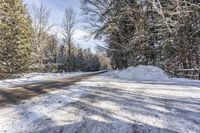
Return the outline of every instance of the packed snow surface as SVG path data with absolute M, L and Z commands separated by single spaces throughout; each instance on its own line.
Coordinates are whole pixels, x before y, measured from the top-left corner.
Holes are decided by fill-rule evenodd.
M 198 87 L 190 85 L 185 86 L 183 85 L 172 84 L 168 85 L 163 82 L 157 82 L 151 81 L 145 82 L 122 80 L 109 77 L 109 72 L 98 76 L 94 76 L 70 86 L 66 86 L 58 87 L 57 90 L 22 101 L 19 104 L 5 107 L 0 107 L 0 132 L 13 133 L 147 133 L 200 133 L 200 83 Z
M 161 80 L 165 80 L 169 79 L 168 75 L 165 74 L 163 70 L 158 67 L 153 66 L 149 66 L 139 65 L 141 66 L 133 67 L 133 66 L 126 69 L 118 73 L 119 78 L 123 79 L 132 80 L 157 80 L 155 81 Z
M 52 80 L 64 78 L 78 76 L 85 74 L 87 73 L 85 72 L 72 72 L 68 73 L 32 73 L 17 75 L 18 76 L 21 78 L 10 79 L 0 80 L 0 87 L 3 88 L 13 87 L 17 85 L 23 85 L 33 83 L 35 83 L 48 80 Z
M 47 93 L 33 97 L 29 99 L 23 100 L 16 104 L 4 106 L 0 106 L 0 132 L 13 133 L 134 133 L 145 133 L 143 132 L 152 133 L 200 133 L 200 82 L 198 81 L 186 79 L 170 78 L 160 69 L 152 66 L 140 66 L 135 68 L 133 67 L 120 71 L 116 71 L 112 70 L 103 74 L 90 77 L 70 85 L 65 84 L 65 80 L 55 87 L 55 91 L 50 91 Z M 6 98 L 10 98 L 11 93 L 0 93 L 0 97 Z M 43 89 L 52 87 L 47 84 L 41 85 L 40 83 L 41 90 Z M 57 77 L 57 78 L 66 77 L 70 75 L 61 75 Z M 35 86 L 31 84 L 26 87 L 30 89 Z M 9 90 L 6 88 L 2 88 L 2 90 Z M 45 74 L 41 75 L 41 80 Z M 13 79 L 13 84 L 17 79 Z M 12 84 L 12 79 L 8 84 Z M 31 78 L 37 77 L 37 74 Z M 51 76 L 56 78 L 54 74 Z M 26 76 L 25 81 L 28 80 Z

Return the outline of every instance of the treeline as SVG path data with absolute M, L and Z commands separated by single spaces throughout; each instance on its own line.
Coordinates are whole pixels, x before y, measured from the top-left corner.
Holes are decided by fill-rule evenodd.
M 22 0 L 0 0 L 0 77 L 4 77 L 11 74 L 22 73 L 27 72 L 38 71 L 42 72 L 75 71 L 96 71 L 101 69 L 105 69 L 109 66 L 109 61 L 106 57 L 105 53 L 92 53 L 89 49 L 85 50 L 77 47 L 76 46 L 73 41 L 73 36 L 75 28 L 76 20 L 76 15 L 73 9 L 69 8 L 66 9 L 64 14 L 65 14 L 62 26 L 64 30 L 62 37 L 59 34 L 55 29 L 56 24 L 51 18 L 50 10 L 42 4 L 40 5 L 32 5 L 30 10 L 27 9 Z
M 159 66 L 168 70 L 193 68 L 199 67 L 200 55 L 200 0 L 127 0 L 82 0 L 82 8 L 94 30 L 96 34 L 96 38 L 103 38 L 108 44 L 105 48 L 111 60 L 112 68 L 125 68 L 129 66 L 142 64 Z

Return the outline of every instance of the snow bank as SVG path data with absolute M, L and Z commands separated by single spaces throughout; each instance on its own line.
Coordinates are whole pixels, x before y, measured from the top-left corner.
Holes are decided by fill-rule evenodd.
M 127 80 L 130 82 L 134 81 L 132 82 L 138 81 L 141 83 L 159 84 L 173 85 L 177 85 L 188 86 L 200 87 L 200 82 L 199 80 L 195 80 L 184 78 L 174 78 L 170 77 L 161 69 L 159 67 L 151 66 L 139 65 L 141 66 L 133 67 L 133 66 L 128 68 L 124 70 L 111 70 L 103 74 L 100 75 L 105 76 L 111 77 L 117 80 L 121 79 L 127 82 Z
M 155 66 L 140 65 L 136 67 L 133 67 L 133 66 L 121 71 L 115 70 L 108 71 L 107 73 L 103 74 L 103 76 L 107 76 L 115 78 L 118 78 L 126 80 L 144 81 L 159 81 L 168 80 L 170 79 L 168 75 L 161 69 L 160 68 Z
M 68 73 L 31 73 L 25 74 L 20 77 L 23 79 L 38 80 L 51 79 L 55 79 L 65 77 L 74 76 L 78 76 L 84 73 L 82 72 L 72 72 Z
M 165 80 L 169 79 L 168 75 L 166 75 L 164 71 L 158 67 L 153 66 L 149 66 L 139 65 L 141 66 L 134 67 L 130 67 L 118 73 L 119 78 L 123 79 L 132 80 L 156 80 L 154 81 L 161 80 Z

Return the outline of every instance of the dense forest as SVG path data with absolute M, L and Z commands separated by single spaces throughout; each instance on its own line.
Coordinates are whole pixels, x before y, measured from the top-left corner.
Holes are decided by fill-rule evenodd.
M 51 11 L 44 4 L 38 5 L 34 4 L 29 7 L 30 9 L 24 4 L 22 0 L 0 0 L 0 78 L 15 74 L 29 72 L 59 72 L 82 71 L 95 71 L 103 69 L 107 69 L 109 66 L 109 60 L 106 56 L 106 53 L 99 50 L 95 53 L 88 49 L 83 49 L 76 46 L 79 45 L 74 43 L 73 36 L 77 20 L 75 11 L 71 8 L 66 8 L 63 18 L 60 18 L 63 22 L 62 26 L 64 30 L 64 33 L 62 33 L 62 37 L 57 35 L 58 34 L 54 29 L 57 24 L 54 21 L 51 16 Z
M 74 30 L 77 20 L 75 11 L 71 8 L 67 8 L 64 13 L 62 26 L 64 30 L 62 38 L 53 30 L 56 24 L 51 18 L 51 11 L 44 5 L 32 5 L 29 11 L 22 0 L 0 0 L 0 73 L 1 77 L 6 75 L 27 72 L 59 72 L 82 71 L 96 71 L 102 69 L 108 69 L 111 63 L 112 69 L 121 69 L 142 64 L 158 66 L 166 70 L 173 71 L 177 69 L 185 69 L 198 68 L 200 64 L 200 2 L 197 0 L 113 0 L 81 0 L 81 7 L 86 20 L 90 25 L 90 30 L 94 35 L 96 39 L 100 39 L 106 42 L 106 46 L 98 46 L 96 54 L 89 49 L 78 48 L 73 39 Z
M 114 69 L 119 68 L 124 68 L 131 66 L 142 64 L 147 65 L 153 65 L 161 67 L 167 70 L 183 69 L 198 68 L 200 59 L 200 0 L 82 0 L 82 8 L 87 18 L 87 20 L 91 25 L 96 36 L 96 38 L 103 39 L 107 42 L 107 46 L 103 48 L 107 50 L 108 55 L 111 59 L 111 64 Z

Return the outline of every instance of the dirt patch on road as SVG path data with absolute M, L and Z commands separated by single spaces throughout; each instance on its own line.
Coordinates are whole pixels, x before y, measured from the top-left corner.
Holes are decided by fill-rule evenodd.
M 49 93 L 50 91 L 54 91 L 56 90 L 65 88 L 66 90 L 66 86 L 74 85 L 74 84 L 83 80 L 85 80 L 92 76 L 102 73 L 104 72 L 97 72 L 99 73 L 90 74 L 86 74 L 82 76 L 66 78 L 57 80 L 52 80 L 35 83 L 33 83 L 25 85 L 15 86 L 14 88 L 10 88 L 6 89 L 0 88 L 0 107 L 5 106 L 12 104 L 17 104 L 22 100 L 28 99 L 39 95 Z

